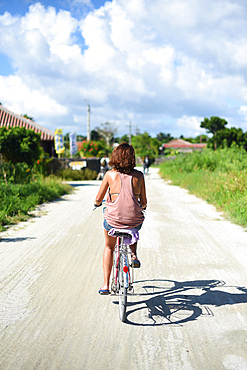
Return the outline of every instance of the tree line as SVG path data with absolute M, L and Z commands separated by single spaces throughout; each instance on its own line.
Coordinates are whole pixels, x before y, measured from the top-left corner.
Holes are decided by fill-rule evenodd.
M 216 150 L 217 148 L 230 147 L 234 144 L 243 147 L 247 151 L 247 132 L 243 132 L 242 128 L 234 128 L 236 127 L 227 128 L 226 125 L 228 124 L 227 120 L 214 116 L 210 118 L 205 118 L 201 123 L 200 127 L 206 129 L 207 133 L 211 133 L 213 136 L 208 139 L 208 147 L 214 148 Z
M 39 146 L 40 140 L 40 135 L 31 130 L 27 130 L 19 127 L 8 128 L 2 127 L 0 130 L 0 152 L 2 160 L 14 164 L 23 162 L 30 166 L 34 166 L 44 154 Z M 207 142 L 208 147 L 215 149 L 226 147 L 230 147 L 235 144 L 247 150 L 247 132 L 243 132 L 242 128 L 237 128 L 233 127 L 229 128 L 226 127 L 228 123 L 225 119 L 214 116 L 209 118 L 205 118 L 201 123 L 200 127 L 205 129 L 205 131 L 213 136 L 202 135 L 192 138 L 179 137 L 194 143 Z M 86 137 L 78 136 L 79 140 L 84 142 L 86 148 L 87 156 L 102 156 L 111 152 L 114 143 L 130 142 L 130 138 L 126 134 L 120 137 L 116 136 L 117 130 L 114 123 L 107 122 L 91 131 L 91 143 L 87 142 Z M 168 142 L 175 138 L 171 134 L 159 133 L 154 138 L 146 132 L 131 136 L 131 143 L 135 149 L 137 156 L 142 157 L 148 155 L 154 159 L 161 153 L 161 145 Z M 85 155 L 85 150 L 76 154 L 81 156 Z M 66 143 L 68 139 L 69 134 L 66 134 L 64 138 Z
M 112 149 L 113 143 L 130 142 L 135 149 L 137 156 L 142 157 L 148 155 L 153 159 L 163 153 L 162 144 L 167 143 L 175 138 L 169 133 L 165 133 L 161 132 L 156 135 L 156 137 L 151 137 L 147 132 L 141 133 L 139 132 L 131 136 L 131 141 L 128 134 L 123 135 L 122 137 L 116 136 L 117 131 L 116 126 L 112 123 L 107 122 L 91 131 L 91 140 L 98 143 L 99 151 L 101 155 L 104 151 L 109 153 Z M 216 150 L 217 148 L 230 147 L 234 144 L 244 148 L 247 150 L 247 132 L 243 132 L 242 128 L 237 128 L 233 127 L 229 128 L 225 127 L 228 123 L 225 119 L 214 116 L 209 118 L 204 118 L 199 127 L 206 129 L 206 133 L 211 134 L 211 137 L 205 134 L 194 137 L 185 137 L 181 134 L 180 138 L 193 143 L 207 143 L 207 148 L 212 148 Z M 86 137 L 78 136 L 78 140 L 84 140 L 86 148 L 89 143 L 86 143 Z

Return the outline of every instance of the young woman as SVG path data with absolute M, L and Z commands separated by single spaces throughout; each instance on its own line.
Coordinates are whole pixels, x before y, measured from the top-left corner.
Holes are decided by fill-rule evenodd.
M 147 205 L 144 177 L 142 172 L 134 169 L 136 165 L 134 148 L 126 143 L 121 143 L 113 152 L 109 164 L 113 169 L 106 172 L 95 201 L 95 206 L 100 206 L 108 189 L 107 197 L 105 202 L 106 208 L 104 214 L 104 223 L 105 247 L 103 255 L 103 269 L 104 283 L 102 287 L 99 291 L 100 294 L 109 294 L 109 283 L 113 260 L 113 253 L 115 245 L 115 237 L 108 235 L 108 231 L 112 228 L 125 229 L 129 229 L 133 228 L 140 229 L 144 220 L 143 210 Z M 140 262 L 137 258 L 136 250 L 137 248 L 137 243 L 130 246 L 133 253 L 132 259 L 134 267 L 140 267 Z

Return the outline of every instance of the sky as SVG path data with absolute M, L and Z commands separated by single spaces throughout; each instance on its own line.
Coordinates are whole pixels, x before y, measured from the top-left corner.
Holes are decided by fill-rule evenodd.
M 27 114 L 40 124 L 54 132 L 56 128 L 63 128 L 63 134 L 75 131 L 79 134 L 87 135 L 87 107 L 90 103 L 90 126 L 91 130 L 106 122 L 112 122 L 117 128 L 117 136 L 128 134 L 131 121 L 132 134 L 147 132 L 154 137 L 161 132 L 177 137 L 194 137 L 207 132 L 199 126 L 205 117 L 217 116 L 227 120 L 229 127 L 239 127 L 247 132 L 247 0 L 69 0 L 38 1 L 30 0 L 0 0 L 0 101 L 3 106 L 17 114 Z

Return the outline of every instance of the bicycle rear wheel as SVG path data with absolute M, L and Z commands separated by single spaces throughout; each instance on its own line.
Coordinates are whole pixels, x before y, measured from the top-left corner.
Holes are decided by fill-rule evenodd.
M 119 264 L 119 250 L 117 249 L 116 248 L 113 255 L 113 259 L 112 276 L 111 290 L 113 293 L 117 293 L 119 290 L 118 278 Z
M 120 255 L 119 266 L 119 313 L 120 319 L 121 321 L 125 321 L 126 316 L 127 296 L 127 287 L 125 287 L 125 274 L 123 270 L 124 264 L 124 256 L 122 255 Z

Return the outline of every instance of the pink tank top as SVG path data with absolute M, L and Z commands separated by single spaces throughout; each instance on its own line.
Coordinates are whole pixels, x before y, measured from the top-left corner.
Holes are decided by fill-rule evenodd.
M 137 200 L 134 194 L 132 184 L 133 173 L 128 174 L 118 173 L 120 177 L 121 183 L 121 187 L 120 192 L 118 196 L 114 202 L 111 201 L 109 191 L 106 199 L 106 209 L 104 217 L 108 223 L 115 228 L 123 228 L 130 229 L 139 225 L 143 223 L 144 217 L 141 206 Z

